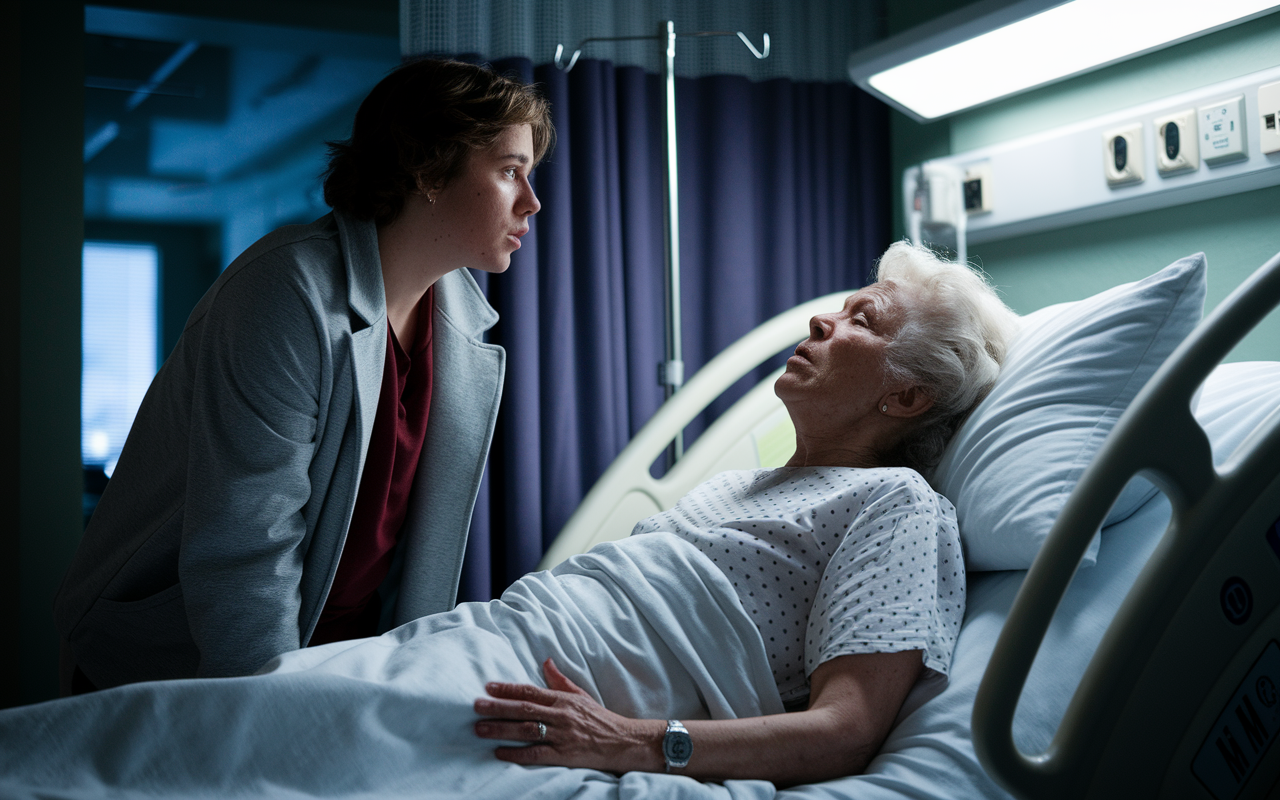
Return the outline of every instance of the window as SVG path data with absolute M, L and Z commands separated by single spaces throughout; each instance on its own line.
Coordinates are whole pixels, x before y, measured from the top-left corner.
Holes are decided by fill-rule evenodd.
M 82 344 L 81 443 L 83 465 L 100 466 L 108 478 L 114 469 L 130 427 L 158 366 L 158 314 L 159 250 L 153 244 L 128 244 L 86 241 L 83 249 L 82 308 Z

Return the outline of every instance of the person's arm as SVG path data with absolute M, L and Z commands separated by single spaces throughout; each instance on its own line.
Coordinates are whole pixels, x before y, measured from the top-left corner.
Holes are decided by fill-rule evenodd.
M 263 264 L 243 269 L 224 284 L 203 318 L 200 341 L 187 356 L 192 371 L 187 486 L 179 569 L 188 624 L 200 655 L 198 677 L 249 675 L 276 655 L 299 648 L 300 585 L 307 528 L 301 509 L 313 498 L 309 472 L 316 445 L 321 385 L 327 378 L 314 309 L 300 289 L 281 278 L 282 267 Z
M 815 782 L 861 772 L 877 753 L 910 690 L 924 669 L 920 650 L 838 656 L 818 666 L 811 675 L 810 703 L 806 711 L 734 720 L 682 720 L 692 738 L 693 750 L 687 767 L 676 772 L 702 780 L 763 779 L 781 785 Z M 662 744 L 667 724 L 665 720 L 635 720 L 610 712 L 565 677 L 548 658 L 543 667 L 549 689 L 521 684 L 490 683 L 485 687 L 491 696 L 475 701 L 475 711 L 483 717 L 474 727 L 481 738 L 532 742 L 527 747 L 497 747 L 497 758 L 519 764 L 588 767 L 621 774 L 630 771 L 665 772 Z M 538 743 L 538 721 L 546 726 L 546 738 Z

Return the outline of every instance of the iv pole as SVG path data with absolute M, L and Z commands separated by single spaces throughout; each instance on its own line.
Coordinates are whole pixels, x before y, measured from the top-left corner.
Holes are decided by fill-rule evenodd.
M 556 67 L 566 72 L 572 69 L 586 44 L 599 41 L 658 40 L 664 43 L 664 72 L 666 107 L 665 186 L 666 190 L 664 231 L 665 259 L 665 279 L 664 283 L 666 344 L 664 361 L 658 363 L 658 383 L 664 387 L 664 401 L 670 399 L 684 382 L 682 352 L 678 210 L 678 177 L 676 143 L 676 117 L 674 67 L 676 33 L 672 19 L 662 22 L 658 35 L 640 36 L 594 37 L 582 40 L 566 64 L 562 63 L 564 46 L 558 44 L 554 60 Z M 699 37 L 736 35 L 758 60 L 769 56 L 770 40 L 768 33 L 763 34 L 763 48 L 759 51 L 743 32 L 705 31 L 681 35 Z M 667 451 L 666 466 L 669 470 L 683 455 L 683 431 L 679 431 Z

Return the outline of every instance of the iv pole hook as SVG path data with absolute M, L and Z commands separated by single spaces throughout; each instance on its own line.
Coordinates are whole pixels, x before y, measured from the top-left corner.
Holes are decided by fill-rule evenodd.
M 758 50 L 743 32 L 737 31 L 737 35 L 743 43 L 757 59 L 764 59 L 768 57 L 770 52 L 770 38 L 767 32 L 763 34 L 763 50 Z
M 598 41 L 648 40 L 665 38 L 660 36 L 621 36 L 619 37 L 592 37 L 582 40 L 569 58 L 568 63 L 564 63 L 565 48 L 563 44 L 557 44 L 554 60 L 555 66 L 562 71 L 569 72 L 575 66 L 586 44 Z M 732 32 L 726 31 L 709 31 L 684 34 L 679 35 L 700 37 L 711 36 L 729 36 L 736 35 L 749 50 L 756 59 L 765 59 L 770 55 L 771 41 L 768 32 L 764 33 L 762 37 L 762 49 L 757 49 L 745 33 L 741 31 Z

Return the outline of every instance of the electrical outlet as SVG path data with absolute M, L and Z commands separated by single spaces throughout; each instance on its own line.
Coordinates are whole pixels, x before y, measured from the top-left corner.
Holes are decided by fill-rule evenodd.
M 1192 108 L 1155 119 L 1157 168 L 1158 172 L 1165 176 L 1197 170 L 1200 164 L 1200 156 L 1198 143 L 1196 110 Z
M 1144 153 L 1141 123 L 1134 123 L 1127 126 L 1109 131 L 1103 134 L 1104 156 L 1104 167 L 1107 183 L 1111 186 L 1117 186 L 1144 181 Z
M 984 161 L 977 164 L 969 165 L 966 169 L 962 185 L 964 206 L 967 213 L 971 215 L 990 212 L 993 208 L 992 183 L 992 170 L 990 161 Z
M 1211 166 L 1247 158 L 1247 138 L 1244 94 L 1199 108 L 1200 135 L 1200 156 L 1205 163 Z
M 1280 152 L 1280 81 L 1258 87 L 1258 105 L 1260 117 L 1260 143 L 1262 153 L 1266 154 Z

